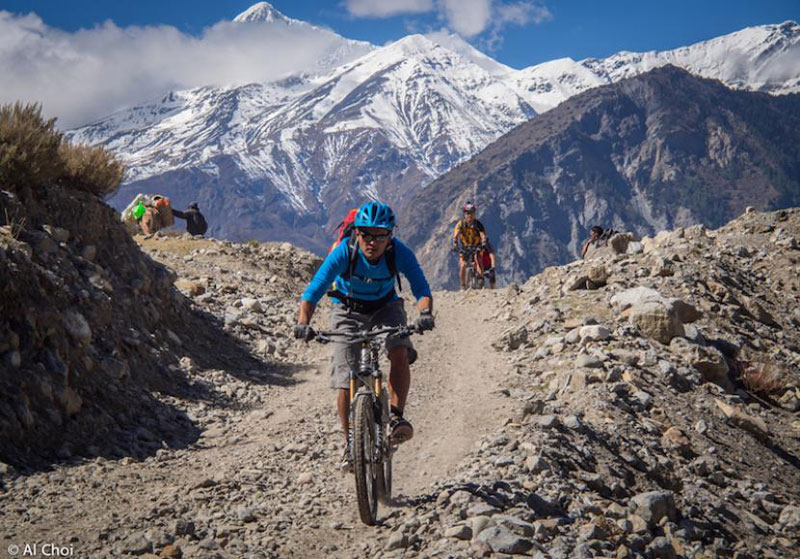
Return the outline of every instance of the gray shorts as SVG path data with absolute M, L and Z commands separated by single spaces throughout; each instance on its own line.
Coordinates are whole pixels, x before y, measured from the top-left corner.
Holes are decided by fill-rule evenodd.
M 380 326 L 404 326 L 408 323 L 403 300 L 398 300 L 387 304 L 372 313 L 360 313 L 352 311 L 348 314 L 347 309 L 339 305 L 334 305 L 330 317 L 330 329 L 339 332 L 355 332 Z M 349 389 L 349 371 L 357 366 L 360 350 L 359 344 L 350 344 L 339 342 L 333 342 L 332 363 L 330 386 L 335 389 Z M 417 358 L 412 342 L 407 338 L 393 338 L 386 341 L 386 352 L 395 347 L 405 347 L 409 349 L 409 359 L 411 363 Z

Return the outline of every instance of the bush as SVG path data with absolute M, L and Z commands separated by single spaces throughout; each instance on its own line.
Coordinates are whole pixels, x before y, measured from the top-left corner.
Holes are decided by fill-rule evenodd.
M 13 105 L 8 104 L 0 107 L 0 187 L 15 190 L 50 182 L 61 176 L 64 170 L 64 165 L 58 154 L 63 135 L 54 128 L 56 119 L 44 120 L 41 115 L 41 106 L 37 104 L 23 104 L 18 102 Z
M 768 360 L 764 362 L 739 361 L 740 377 L 742 382 L 749 392 L 756 394 L 761 394 L 765 395 L 782 390 L 786 384 L 786 376 L 783 370 L 775 363 Z
M 124 173 L 124 165 L 115 158 L 113 154 L 104 148 L 84 145 L 73 145 L 63 140 L 59 149 L 59 154 L 64 166 L 64 172 L 59 180 L 60 184 L 89 192 L 103 198 L 113 195 L 117 190 L 122 180 Z

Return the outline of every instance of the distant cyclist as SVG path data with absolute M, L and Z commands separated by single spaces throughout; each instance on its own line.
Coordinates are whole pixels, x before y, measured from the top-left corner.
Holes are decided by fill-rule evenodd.
M 344 333 L 352 333 L 381 326 L 406 326 L 407 319 L 403 301 L 396 293 L 395 286 L 401 272 L 409 280 L 412 292 L 418 303 L 419 317 L 416 324 L 422 331 L 434 328 L 431 291 L 415 255 L 409 247 L 391 236 L 395 225 L 395 216 L 389 206 L 379 202 L 369 202 L 360 207 L 355 217 L 353 233 L 350 238 L 344 239 L 329 253 L 302 295 L 297 324 L 294 329 L 294 337 L 308 341 L 314 338 L 315 332 L 309 325 L 317 304 L 333 283 L 333 289 L 327 293 L 334 303 L 330 318 L 330 329 Z M 392 442 L 399 444 L 413 437 L 413 427 L 403 414 L 410 386 L 409 364 L 416 360 L 416 353 L 409 338 L 387 339 L 387 350 L 390 362 L 389 386 L 391 407 L 390 422 Z M 357 365 L 359 357 L 359 344 L 333 343 L 331 386 L 338 390 L 337 407 L 346 442 L 342 470 L 352 471 L 349 433 L 349 371 Z
M 476 206 L 471 200 L 463 205 L 463 219 L 459 220 L 454 229 L 452 239 L 453 249 L 459 252 L 459 278 L 461 290 L 466 289 L 467 266 L 471 266 L 473 262 L 465 262 L 463 248 L 473 248 L 479 251 L 477 261 L 480 275 L 483 275 L 484 269 L 483 256 L 482 252 L 488 249 L 488 241 L 483 224 L 476 217 Z M 492 268 L 494 265 L 493 250 L 490 254 Z M 459 242 L 463 250 L 459 251 Z

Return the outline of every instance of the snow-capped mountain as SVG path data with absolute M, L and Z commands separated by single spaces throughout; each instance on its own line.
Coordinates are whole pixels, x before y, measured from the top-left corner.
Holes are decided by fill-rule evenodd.
M 295 76 L 282 82 L 231 88 L 204 88 L 171 94 L 158 102 L 122 112 L 72 133 L 73 141 L 101 143 L 123 156 L 131 171 L 117 201 L 122 205 L 136 192 L 156 187 L 181 203 L 197 197 L 226 221 L 216 220 L 216 235 L 237 238 L 287 238 L 287 216 L 305 216 L 296 241 L 320 250 L 326 241 L 307 221 L 326 226 L 334 225 L 347 208 L 373 197 L 395 202 L 415 191 L 536 113 L 504 80 L 490 72 L 466 57 L 416 34 L 375 50 L 322 79 Z M 190 183 L 196 191 L 215 192 L 214 201 L 176 191 L 171 185 Z M 239 211 L 270 216 L 252 223 L 230 214 L 229 203 Z
M 781 24 L 752 27 L 720 37 L 669 51 L 654 51 L 643 53 L 621 52 L 604 59 L 588 59 L 578 62 L 568 58 L 551 61 L 521 70 L 512 78 L 521 93 L 539 113 L 551 109 L 573 95 L 588 89 L 638 75 L 668 64 L 682 68 L 698 76 L 719 80 L 731 88 L 779 94 L 800 92 L 800 26 L 796 22 L 788 21 Z
M 229 238 L 289 240 L 319 251 L 325 248 L 328 236 L 319 233 L 337 223 L 348 208 L 372 197 L 399 203 L 513 128 L 579 92 L 671 63 L 740 88 L 781 93 L 800 89 L 797 57 L 800 29 L 794 22 L 751 28 L 689 47 L 660 53 L 620 53 L 604 60 L 557 60 L 518 71 L 500 64 L 453 34 L 413 35 L 383 47 L 342 38 L 330 31 L 285 16 L 263 1 L 234 18 L 240 25 L 312 29 L 331 38 L 330 54 L 313 68 L 303 68 L 277 82 L 176 91 L 162 99 L 123 111 L 70 133 L 72 140 L 108 146 L 122 157 L 129 167 L 126 184 L 112 203 L 123 207 L 137 191 L 157 190 L 171 196 L 178 206 L 197 199 L 212 217 L 212 234 Z

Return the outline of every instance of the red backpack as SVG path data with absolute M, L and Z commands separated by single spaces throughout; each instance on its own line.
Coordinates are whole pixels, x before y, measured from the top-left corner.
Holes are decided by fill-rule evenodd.
M 354 228 L 354 221 L 359 208 L 355 208 L 350 210 L 342 222 L 336 227 L 337 234 L 337 238 L 331 246 L 329 250 L 329 253 L 333 251 L 343 239 L 350 237 L 351 234 Z

